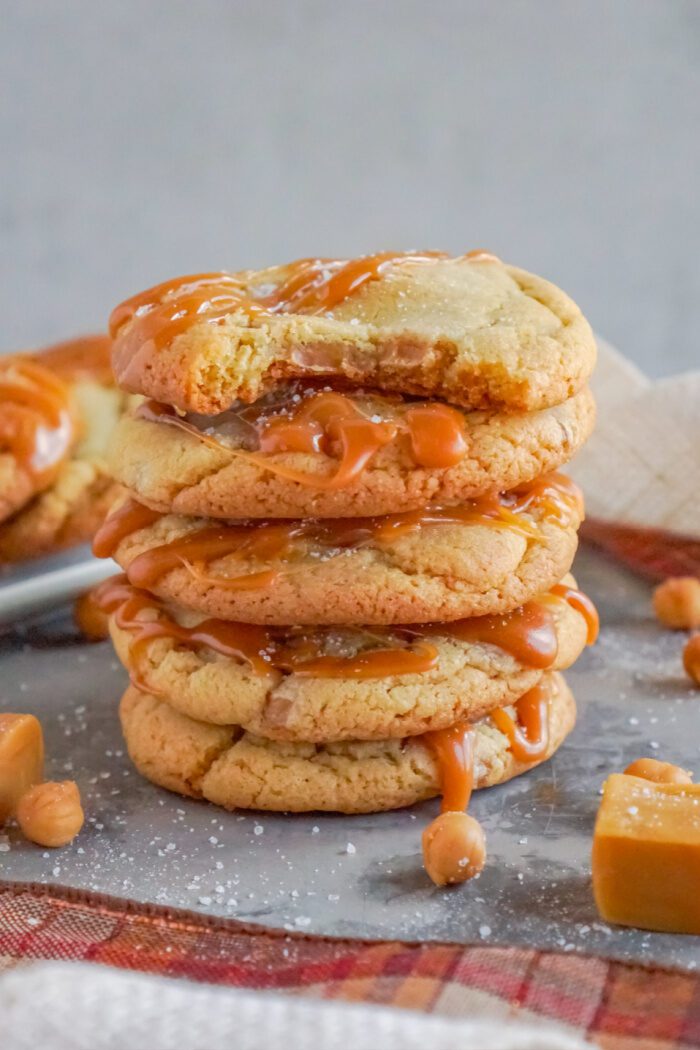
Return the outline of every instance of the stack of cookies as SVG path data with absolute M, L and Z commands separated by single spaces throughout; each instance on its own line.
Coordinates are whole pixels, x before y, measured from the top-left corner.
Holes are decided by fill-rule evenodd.
M 115 386 L 110 363 L 110 340 L 106 334 L 71 339 L 40 351 L 15 354 L 0 357 L 0 565 L 54 552 L 91 539 L 115 498 L 116 488 L 105 465 L 105 446 L 127 399 Z
M 586 441 L 594 423 L 594 405 L 586 383 L 596 356 L 591 330 L 575 304 L 553 285 L 480 251 L 456 258 L 433 252 L 333 260 L 308 259 L 262 271 L 197 275 L 166 282 L 120 305 L 112 314 L 113 364 L 118 384 L 147 398 L 118 424 L 111 445 L 111 470 L 130 495 L 113 511 L 96 538 L 96 554 L 115 557 L 125 574 L 102 585 L 97 600 L 109 615 L 112 638 L 132 682 L 121 703 L 121 719 L 130 755 L 142 774 L 161 786 L 233 809 L 364 813 L 398 808 L 442 794 L 444 811 L 423 836 L 426 868 L 437 883 L 460 881 L 480 871 L 485 851 L 480 827 L 465 812 L 472 789 L 498 784 L 551 757 L 575 723 L 575 702 L 560 674 L 595 636 L 596 612 L 569 575 L 583 511 L 579 490 L 557 470 Z

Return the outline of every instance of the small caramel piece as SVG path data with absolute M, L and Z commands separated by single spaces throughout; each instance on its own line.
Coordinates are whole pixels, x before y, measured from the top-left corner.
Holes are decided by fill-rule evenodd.
M 700 634 L 696 634 L 690 638 L 683 650 L 683 662 L 685 670 L 693 683 L 700 686 Z
M 78 834 L 84 824 L 84 818 L 79 791 L 75 781 L 47 782 L 34 786 L 22 796 L 17 807 L 17 819 L 23 833 L 29 840 L 46 847 L 59 847 L 67 844 Z
M 689 576 L 683 577 L 672 577 L 666 580 L 655 589 L 653 596 L 653 607 L 659 621 L 666 626 L 675 629 L 691 629 L 700 627 L 700 579 Z
M 39 721 L 31 714 L 0 714 L 0 827 L 9 817 L 14 816 L 20 797 L 30 788 L 41 781 L 43 776 L 44 754 L 43 734 Z
M 664 932 L 700 934 L 700 784 L 657 783 L 625 774 L 613 774 L 606 781 L 595 827 L 592 857 L 593 889 L 597 908 L 602 918 L 611 923 Z
M 84 636 L 90 641 L 101 641 L 109 638 L 109 630 L 108 626 L 109 620 L 108 614 L 103 611 L 95 600 L 93 589 L 78 597 L 74 604 L 73 614 L 75 623 Z
M 641 778 L 659 784 L 692 784 L 692 774 L 678 766 L 651 758 L 639 758 L 631 763 L 624 771 L 625 774 Z
M 440 814 L 423 832 L 422 841 L 424 863 L 426 871 L 433 882 L 439 886 L 464 882 L 482 872 L 487 854 L 483 829 L 476 819 L 463 812 L 449 811 Z

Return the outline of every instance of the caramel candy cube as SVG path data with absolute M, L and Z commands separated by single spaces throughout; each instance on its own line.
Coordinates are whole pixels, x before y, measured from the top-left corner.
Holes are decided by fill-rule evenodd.
M 28 789 L 42 780 L 43 776 L 44 754 L 43 733 L 39 722 L 33 715 L 6 713 L 0 715 L 0 827 L 9 818 L 14 815 L 20 798 Z
M 606 781 L 595 827 L 592 858 L 593 888 L 597 908 L 602 918 L 611 923 L 656 931 L 700 934 L 700 784 L 657 783 L 627 774 L 613 774 Z

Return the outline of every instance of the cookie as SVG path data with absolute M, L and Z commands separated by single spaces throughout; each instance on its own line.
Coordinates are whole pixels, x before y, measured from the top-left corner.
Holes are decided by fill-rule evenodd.
M 48 488 L 54 481 L 79 438 L 79 421 L 70 386 L 42 366 L 14 355 L 0 359 L 0 522 L 5 521 L 37 494 Z
M 223 619 L 266 624 L 401 624 L 451 620 L 511 610 L 554 584 L 570 569 L 577 543 L 576 531 L 582 512 L 579 490 L 562 475 L 550 475 L 519 491 L 451 508 L 430 508 L 402 515 L 374 518 L 212 524 L 200 519 L 158 514 L 130 501 L 111 515 L 94 540 L 97 556 L 113 556 L 134 584 L 175 603 Z
M 445 400 L 472 409 L 535 410 L 563 402 L 584 385 L 594 366 L 596 350 L 590 327 L 571 298 L 548 281 L 506 264 L 482 251 L 451 259 L 443 253 L 385 253 L 353 260 L 304 260 L 263 270 L 197 275 L 173 279 L 133 297 L 114 309 L 109 326 L 114 339 L 113 367 L 120 386 L 187 411 L 214 414 L 228 409 L 236 400 L 253 402 L 280 381 L 292 378 L 341 377 L 357 384 Z
M 452 504 L 525 483 L 564 464 L 591 434 L 596 412 L 590 391 L 584 389 L 558 406 L 533 412 L 465 412 L 439 402 L 419 402 L 373 393 L 318 389 L 297 383 L 288 385 L 252 406 L 237 405 L 235 409 L 216 417 L 179 416 L 162 405 L 147 402 L 119 422 L 110 445 L 109 462 L 113 475 L 144 504 L 162 511 L 219 518 L 244 517 L 347 517 L 386 514 L 415 509 L 429 502 Z
M 57 551 L 90 540 L 120 492 L 120 487 L 111 478 L 105 458 L 106 446 L 117 421 L 129 402 L 129 397 L 113 385 L 109 361 L 110 340 L 105 336 L 88 336 L 58 344 L 33 354 L 17 355 L 21 368 L 42 369 L 42 389 L 49 389 L 48 383 L 60 383 L 65 390 L 71 410 L 74 429 L 74 441 L 42 491 L 29 493 L 32 497 L 15 506 L 13 514 L 0 523 L 0 562 L 14 562 Z
M 122 490 L 113 482 L 104 463 L 96 459 L 74 459 L 66 463 L 54 483 L 11 518 L 0 525 L 0 563 L 12 563 L 54 553 L 88 541 L 93 537 Z
M 442 728 L 465 719 L 476 720 L 512 702 L 537 684 L 546 670 L 563 670 L 575 662 L 587 641 L 594 641 L 598 617 L 588 599 L 576 590 L 572 577 L 547 594 L 510 614 L 424 627 L 278 629 L 211 620 L 163 603 L 116 576 L 95 591 L 98 604 L 111 612 L 110 631 L 118 656 L 140 689 L 162 698 L 184 714 L 201 721 L 223 725 L 236 724 L 256 735 L 278 740 L 317 742 L 404 737 Z
M 215 726 L 186 717 L 162 700 L 129 687 L 121 701 L 120 716 L 129 755 L 139 771 L 153 783 L 184 795 L 206 799 L 226 808 L 300 812 L 313 811 L 368 813 L 404 807 L 440 794 L 441 774 L 435 754 L 426 737 L 364 742 L 348 741 L 327 745 L 273 742 L 229 726 Z M 563 679 L 555 674 L 548 676 L 547 743 L 539 758 L 526 760 L 515 758 L 509 738 L 488 718 L 474 724 L 474 787 L 483 788 L 504 782 L 552 756 L 573 727 L 576 710 L 574 700 Z M 511 724 L 517 713 L 512 708 L 503 710 Z

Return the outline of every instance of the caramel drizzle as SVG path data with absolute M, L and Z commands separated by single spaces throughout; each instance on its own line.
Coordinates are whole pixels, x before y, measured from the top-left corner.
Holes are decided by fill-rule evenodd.
M 68 455 L 77 434 L 71 410 L 69 390 L 59 378 L 33 361 L 14 356 L 0 363 L 0 450 L 10 452 L 33 478 L 36 486 L 48 482 Z
M 437 637 L 454 638 L 476 644 L 489 644 L 509 653 L 523 666 L 544 669 L 552 665 L 557 655 L 556 625 L 551 610 L 552 592 L 504 616 L 486 616 L 443 624 L 389 628 L 347 629 L 347 633 L 375 643 L 374 647 L 348 658 L 323 654 L 323 641 L 327 633 L 318 627 L 312 631 L 278 630 L 209 618 L 190 628 L 177 624 L 153 595 L 130 584 L 125 574 L 102 583 L 95 591 L 95 602 L 104 611 L 114 616 L 117 627 L 134 634 L 133 648 L 140 652 L 143 644 L 158 636 L 195 648 L 207 647 L 221 654 L 247 661 L 255 674 L 266 674 L 272 666 L 280 671 L 309 677 L 352 678 L 378 678 L 424 673 L 436 666 L 438 651 L 429 639 Z M 574 588 L 563 588 L 569 593 L 554 600 L 567 600 L 574 608 L 583 603 L 592 606 L 589 599 Z
M 258 419 L 252 425 L 258 440 L 259 452 L 227 448 L 176 413 L 172 407 L 149 401 L 137 408 L 137 417 L 177 427 L 218 450 L 253 463 L 271 473 L 320 491 L 334 491 L 342 489 L 357 481 L 380 449 L 403 437 L 415 465 L 431 469 L 446 469 L 459 463 L 467 453 L 468 445 L 463 413 L 440 402 L 413 404 L 399 419 L 387 421 L 367 417 L 350 397 L 336 391 L 319 391 L 306 396 L 292 413 L 285 411 Z M 339 460 L 337 470 L 327 479 L 269 461 L 271 455 L 290 452 L 322 455 Z M 248 422 L 247 411 L 241 418 Z
M 388 516 L 348 519 L 305 519 L 294 521 L 269 521 L 243 522 L 198 528 L 169 542 L 144 551 L 130 562 L 127 571 L 130 581 L 140 587 L 151 588 L 163 575 L 183 566 L 198 582 L 233 591 L 269 587 L 302 556 L 306 547 L 333 558 L 343 551 L 372 545 L 381 547 L 425 527 L 440 525 L 482 525 L 514 531 L 528 540 L 539 540 L 540 532 L 521 515 L 539 499 L 549 515 L 560 521 L 573 512 L 572 501 L 578 500 L 578 490 L 568 478 L 551 474 L 546 481 L 539 479 L 535 484 L 536 495 L 530 487 L 501 495 L 496 494 L 452 508 L 437 506 Z M 124 505 L 108 517 L 94 538 L 93 551 L 99 557 L 110 557 L 127 536 L 165 516 L 128 499 Z M 266 567 L 234 576 L 210 576 L 203 567 L 224 557 L 239 563 L 262 562 Z
M 469 723 L 462 724 L 424 734 L 422 739 L 432 751 L 438 765 L 442 799 L 441 812 L 467 810 L 474 784 L 474 727 Z M 497 729 L 507 737 L 509 749 L 516 761 L 529 765 L 545 757 L 550 743 L 551 684 L 544 680 L 518 700 L 515 705 L 516 719 L 503 708 L 494 710 L 489 716 Z
M 541 682 L 515 702 L 516 720 L 511 717 L 506 710 L 502 708 L 493 711 L 490 716 L 497 729 L 507 737 L 511 752 L 516 760 L 523 763 L 531 763 L 545 757 L 549 744 L 549 718 L 551 699 L 551 689 L 548 682 Z
M 268 675 L 272 669 L 305 677 L 366 679 L 384 677 L 394 674 L 414 674 L 428 671 L 437 663 L 437 649 L 425 640 L 409 640 L 405 648 L 377 648 L 349 657 L 326 655 L 322 651 L 325 632 L 284 631 L 217 619 L 207 619 L 191 627 L 182 626 L 171 618 L 161 603 L 150 594 L 131 585 L 125 575 L 119 575 L 104 582 L 95 589 L 94 600 L 99 608 L 113 616 L 116 626 L 132 635 L 129 653 L 136 668 L 139 657 L 151 641 L 162 637 L 194 649 L 205 648 L 248 664 L 255 675 Z M 384 635 L 374 633 L 370 638 L 381 643 Z M 152 691 L 151 687 L 139 680 L 139 688 Z M 400 658 L 401 667 L 394 666 Z
M 230 314 L 242 312 L 251 320 L 287 313 L 316 315 L 329 312 L 368 283 L 382 278 L 388 268 L 409 263 L 425 264 L 448 258 L 444 252 L 427 252 L 379 253 L 350 260 L 314 258 L 303 258 L 284 267 L 286 278 L 271 291 L 253 286 L 250 281 L 257 275 L 247 272 L 235 274 L 222 271 L 184 276 L 167 281 L 125 300 L 111 314 L 109 328 L 112 338 L 119 338 L 119 359 L 130 360 L 146 346 L 161 350 L 195 323 L 217 324 Z M 463 257 L 475 261 L 496 259 L 488 253 L 478 249 Z
M 474 781 L 474 729 L 470 723 L 462 723 L 448 728 L 429 732 L 423 735 L 422 739 L 432 751 L 438 766 L 442 799 L 440 812 L 465 811 L 468 807 L 473 789 Z
M 556 598 L 564 600 L 577 612 L 583 617 L 587 625 L 587 645 L 592 645 L 597 641 L 600 625 L 599 616 L 595 605 L 587 595 L 576 588 L 560 582 L 552 587 L 550 593 Z
M 132 499 L 127 499 L 116 509 L 110 513 L 94 536 L 92 549 L 95 556 L 99 558 L 110 558 L 125 538 L 130 535 L 148 527 L 163 517 L 160 512 L 152 510 Z

